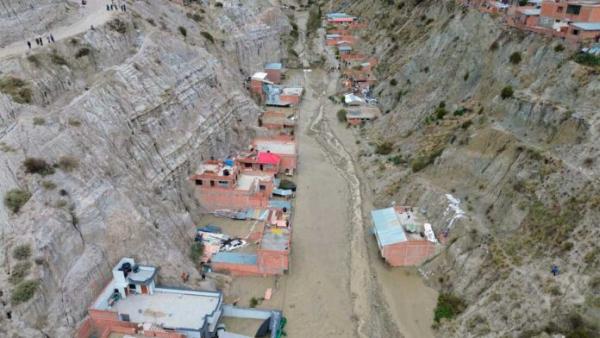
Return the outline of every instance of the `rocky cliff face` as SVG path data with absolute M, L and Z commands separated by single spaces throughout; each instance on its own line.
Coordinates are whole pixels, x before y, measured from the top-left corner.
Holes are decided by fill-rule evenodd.
M 68 336 L 86 313 L 88 306 L 108 280 L 112 265 L 122 256 L 132 256 L 141 261 L 159 265 L 165 283 L 177 283 L 181 271 L 189 272 L 196 281 L 198 276 L 188 257 L 193 219 L 199 212 L 187 179 L 201 160 L 228 154 L 246 143 L 254 132 L 247 127 L 255 124 L 259 109 L 248 97 L 243 87 L 244 76 L 264 63 L 279 59 L 279 36 L 288 29 L 286 17 L 267 3 L 248 1 L 223 2 L 223 8 L 200 4 L 182 7 L 167 1 L 139 1 L 132 4 L 127 14 L 120 13 L 116 20 L 28 55 L 0 60 L 0 79 L 13 79 L 0 91 L 0 196 L 15 188 L 31 193 L 31 197 L 16 213 L 3 206 L 0 210 L 3 249 L 0 255 L 0 285 L 2 304 L 1 335 L 36 336 Z M 9 279 L 20 261 L 13 254 L 14 249 L 21 244 L 31 247 L 30 268 L 24 279 L 41 282 L 32 299 L 19 304 L 10 301 L 18 285 Z M 56 167 L 37 173 L 27 173 L 23 162 L 28 158 L 39 158 Z M 24 9 L 19 17 L 28 17 L 28 11 L 37 12 L 39 8 L 31 2 L 31 9 Z M 68 17 L 69 11 L 61 12 L 49 16 Z
M 423 207 L 438 229 L 448 227 L 452 213 L 446 193 L 459 199 L 466 216 L 451 226 L 447 249 L 422 268 L 430 283 L 443 292 L 459 296 L 467 308 L 452 320 L 441 320 L 438 332 L 440 336 L 533 336 L 548 333 L 594 332 L 598 317 L 600 275 L 596 272 L 599 265 L 598 222 L 600 218 L 598 145 L 600 94 L 598 70 L 575 63 L 572 59 L 573 51 L 563 49 L 561 42 L 505 28 L 497 18 L 460 7 L 453 2 L 415 1 L 379 1 L 375 4 L 334 2 L 331 8 L 360 15 L 370 23 L 363 35 L 363 51 L 377 55 L 380 61 L 377 75 L 381 83 L 374 90 L 386 114 L 374 124 L 359 132 L 371 142 L 363 142 L 362 164 L 370 171 L 374 189 L 382 206 L 394 201 Z M 377 144 L 391 145 L 391 153 L 377 152 Z M 562 269 L 556 278 L 550 272 L 552 264 Z

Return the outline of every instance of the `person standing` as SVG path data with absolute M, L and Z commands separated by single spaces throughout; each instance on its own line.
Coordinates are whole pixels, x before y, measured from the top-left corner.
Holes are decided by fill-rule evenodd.
M 29 41 L 27 41 L 28 48 L 31 49 L 31 42 Z
M 55 39 L 52 34 L 50 34 L 50 38 L 52 43 L 56 42 L 55 41 Z
M 47 36 L 47 42 L 50 43 L 51 43 L 51 41 L 50 36 Z
M 109 11 L 111 10 L 109 9 L 111 9 L 109 4 L 106 4 L 106 10 Z
M 40 37 L 39 39 L 41 47 L 42 45 L 43 47 L 43 38 Z

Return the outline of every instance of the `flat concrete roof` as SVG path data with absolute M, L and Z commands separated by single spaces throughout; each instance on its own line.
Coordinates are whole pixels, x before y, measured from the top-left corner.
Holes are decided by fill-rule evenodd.
M 274 154 L 295 155 L 296 153 L 296 147 L 295 142 L 291 141 L 267 140 L 256 140 L 255 143 L 257 150 L 262 151 L 269 151 Z
M 152 323 L 167 328 L 179 328 L 192 329 L 196 330 L 202 328 L 205 322 L 205 316 L 210 315 L 220 308 L 221 304 L 221 294 L 219 293 L 181 290 L 161 288 L 156 288 L 154 294 L 139 295 L 135 294 L 130 295 L 126 298 L 118 301 L 113 305 L 112 310 L 116 311 L 120 314 L 125 314 L 129 315 L 130 321 L 136 323 Z
M 268 174 L 250 173 L 242 173 L 238 178 L 237 185 L 237 189 L 240 190 L 249 190 L 252 184 L 256 181 L 272 180 L 272 176 Z

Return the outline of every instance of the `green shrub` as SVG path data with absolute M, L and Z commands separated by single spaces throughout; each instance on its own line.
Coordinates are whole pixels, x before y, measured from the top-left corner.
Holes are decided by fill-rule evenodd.
M 216 2 L 215 5 L 215 7 L 222 8 L 223 6 L 224 5 L 220 2 Z
M 178 29 L 181 35 L 184 35 L 182 36 L 187 37 L 187 31 L 185 27 L 181 26 L 179 26 Z
M 254 297 L 253 296 L 250 300 L 249 305 L 250 308 L 254 308 L 259 305 L 260 301 L 258 298 Z
M 26 173 L 35 174 L 39 174 L 43 176 L 54 174 L 55 171 L 51 164 L 47 163 L 44 159 L 38 158 L 26 158 L 23 163 Z
M 390 81 L 390 85 L 392 86 L 396 86 L 398 83 L 396 79 L 394 78 L 393 77 Z
M 17 246 L 13 249 L 12 254 L 13 258 L 19 260 L 25 260 L 31 257 L 32 252 L 31 247 L 29 244 L 22 244 Z
M 458 315 L 464 311 L 466 307 L 466 305 L 464 301 L 458 297 L 448 293 L 441 293 L 438 297 L 436 308 L 434 310 L 434 320 L 437 324 L 443 318 L 451 319 Z
M 468 71 L 466 72 L 465 73 L 463 77 L 463 80 L 466 81 L 469 79 L 469 75 L 470 75 Z
M 204 251 L 204 246 L 202 242 L 194 242 L 191 247 L 190 256 L 191 260 L 197 264 L 199 264 L 203 255 Z
M 81 126 L 81 121 L 75 118 L 69 118 L 68 121 L 68 123 L 70 126 L 77 127 Z
M 212 35 L 208 32 L 204 31 L 200 33 L 204 38 L 208 40 L 212 43 L 214 43 L 214 39 Z
M 512 98 L 514 93 L 512 86 L 506 86 L 502 89 L 501 94 L 501 98 L 503 99 Z
M 41 63 L 38 56 L 33 54 L 27 56 L 27 60 L 35 66 L 38 67 L 42 64 Z
M 57 186 L 54 182 L 50 181 L 42 181 L 42 183 L 41 184 L 44 189 L 49 190 L 54 190 Z
M 499 45 L 497 41 L 495 41 L 490 45 L 489 49 L 492 51 L 494 51 L 498 49 L 499 47 Z
M 188 13 L 185 15 L 189 18 L 190 18 L 196 22 L 200 22 L 204 19 L 203 18 L 200 14 L 196 13 Z
M 62 57 L 63 56 L 58 55 L 56 51 L 55 51 L 51 54 L 50 55 L 51 62 L 57 65 L 68 65 L 67 61 Z
M 32 265 L 31 262 L 26 261 L 24 262 L 19 262 L 12 268 L 10 278 L 9 276 L 8 281 L 12 284 L 18 284 L 22 282 L 29 273 Z
M 440 120 L 444 118 L 445 114 L 446 116 L 448 112 L 444 107 L 437 107 L 434 114 L 436 119 Z
M 9 209 L 14 213 L 16 213 L 20 210 L 22 206 L 26 204 L 31 197 L 31 193 L 27 191 L 18 189 L 13 189 L 9 191 L 5 194 L 4 202 L 5 206 Z
M 443 152 L 443 147 L 428 154 L 427 154 L 414 158 L 411 162 L 411 168 L 413 172 L 418 172 L 422 170 L 434 162 L 436 158 L 440 156 Z
M 581 53 L 577 53 L 574 57 L 574 61 L 582 65 L 596 67 L 600 66 L 600 56 L 598 56 L 587 53 L 579 52 Z
M 383 142 L 379 144 L 378 144 L 375 149 L 375 153 L 378 154 L 382 155 L 386 155 L 390 154 L 393 150 L 393 144 L 389 142 Z
M 339 109 L 337 113 L 337 117 L 339 122 L 346 122 L 347 118 L 347 110 L 343 109 Z
M 509 60 L 512 64 L 519 64 L 522 60 L 522 58 L 521 53 L 517 52 L 515 52 L 510 55 Z
M 25 81 L 15 77 L 10 76 L 0 79 L 0 91 L 12 97 L 15 102 L 22 104 L 27 104 L 32 102 L 32 90 L 28 86 L 28 85 Z
M 33 120 L 33 125 L 44 125 L 46 121 L 45 120 L 44 118 L 40 117 L 34 117 Z
M 561 44 L 559 44 L 555 46 L 554 49 L 555 52 L 560 52 L 564 51 L 565 47 Z
M 125 34 L 127 31 L 127 25 L 121 20 L 118 18 L 114 18 L 116 19 L 111 20 L 108 24 L 109 29 L 119 33 L 121 34 Z
M 75 169 L 79 166 L 79 161 L 77 158 L 69 156 L 61 156 L 58 162 L 58 165 L 63 171 L 70 172 Z
M 79 58 L 90 55 L 91 51 L 91 49 L 86 47 L 82 47 L 84 48 L 80 48 L 75 55 L 75 58 Z
M 29 280 L 30 281 L 25 281 L 17 285 L 15 289 L 12 292 L 11 299 L 12 305 L 16 305 L 30 300 L 34 295 L 39 286 L 39 281 Z
M 308 17 L 306 28 L 307 26 L 307 35 L 310 36 L 315 34 L 318 29 L 321 25 L 321 17 L 322 15 L 320 6 L 317 4 L 317 5 L 312 7 L 309 12 L 309 19 Z

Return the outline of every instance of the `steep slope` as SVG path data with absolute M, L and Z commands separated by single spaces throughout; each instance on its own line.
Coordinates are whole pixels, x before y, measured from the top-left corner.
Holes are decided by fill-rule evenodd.
M 324 5 L 323 10 L 341 10 L 362 16 L 370 26 L 362 35 L 362 51 L 379 57 L 378 75 L 380 83 L 374 90 L 386 114 L 373 125 L 357 133 L 372 141 L 363 143 L 361 163 L 369 174 L 380 205 L 388 205 L 390 201 L 422 207 L 438 229 L 450 228 L 448 247 L 443 253 L 425 265 L 422 270 L 442 293 L 458 296 L 468 307 L 453 320 L 441 320 L 437 333 L 441 336 L 513 336 L 552 333 L 597 332 L 594 323 L 599 321 L 599 274 L 598 221 L 599 217 L 598 114 L 600 86 L 597 70 L 580 65 L 571 60 L 572 52 L 559 47 L 560 42 L 505 28 L 497 18 L 457 6 L 454 1 L 379 1 L 375 3 L 334 1 Z M 467 216 L 451 224 L 448 218 L 446 193 L 459 198 Z M 377 154 L 376 145 L 384 143 L 393 146 L 390 154 Z M 556 278 L 549 272 L 552 265 L 557 265 L 562 272 Z
M 223 2 L 223 8 L 196 4 L 185 8 L 166 1 L 138 1 L 107 24 L 30 54 L 0 60 L 1 78 L 6 84 L 0 92 L 1 196 L 15 188 L 30 192 L 32 197 L 15 213 L 3 206 L 0 210 L 2 243 L 0 284 L 3 314 L 1 335 L 48 336 L 69 336 L 109 277 L 110 268 L 121 256 L 133 256 L 137 259 L 159 265 L 166 283 L 177 284 L 181 272 L 190 272 L 192 284 L 200 280 L 187 255 L 191 240 L 192 219 L 200 212 L 186 180 L 202 159 L 225 155 L 247 142 L 254 132 L 247 126 L 254 125 L 259 109 L 248 97 L 243 87 L 244 76 L 264 63 L 280 58 L 280 35 L 288 30 L 287 18 L 269 4 L 250 2 Z M 32 300 L 21 303 L 13 300 L 17 283 L 9 280 L 20 260 L 12 253 L 21 244 L 32 249 L 26 280 L 36 280 L 40 282 Z M 42 159 L 55 167 L 27 174 L 26 158 Z

